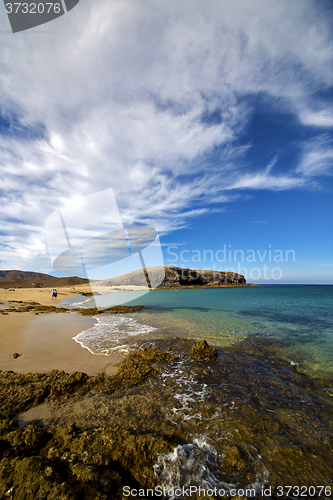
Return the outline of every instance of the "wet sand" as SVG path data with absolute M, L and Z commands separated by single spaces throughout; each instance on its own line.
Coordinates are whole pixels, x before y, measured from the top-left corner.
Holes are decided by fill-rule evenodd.
M 31 313 L 13 313 L 0 314 L 0 370 L 11 370 L 17 373 L 45 372 L 56 369 L 71 373 L 75 371 L 81 371 L 91 376 L 102 372 L 109 376 L 115 374 L 117 370 L 117 365 L 125 359 L 126 355 L 94 355 L 75 341 L 73 337 L 93 326 L 97 321 L 92 317 L 83 317 L 75 313 L 43 314 L 37 316 Z M 26 288 L 11 290 L 0 289 L 0 310 L 25 305 L 32 301 L 45 306 L 61 306 L 62 301 L 83 294 L 91 294 L 91 288 L 89 284 L 72 287 L 59 287 L 57 300 L 52 300 L 51 294 L 52 288 Z M 93 287 L 96 292 L 103 293 L 137 290 L 145 289 L 144 287 L 128 286 L 121 287 Z M 18 353 L 19 357 L 13 360 L 13 353 Z
M 108 375 L 115 374 L 117 366 L 125 357 L 120 355 L 109 356 L 101 355 L 93 355 L 72 339 L 75 335 L 91 327 L 97 322 L 93 317 L 82 317 L 74 313 L 52 314 L 37 316 L 30 314 L 13 314 L 6 316 L 0 315 L 0 370 L 12 370 L 18 373 L 41 372 L 46 372 L 53 369 L 58 369 L 71 373 L 75 371 L 80 371 L 92 375 L 102 372 Z M 12 354 L 16 352 L 20 354 L 19 358 L 13 359 Z

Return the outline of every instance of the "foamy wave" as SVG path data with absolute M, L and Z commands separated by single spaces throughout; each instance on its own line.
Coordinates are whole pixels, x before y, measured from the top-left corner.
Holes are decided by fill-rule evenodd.
M 207 491 L 216 489 L 220 491 L 219 495 L 228 495 L 235 496 L 234 491 L 250 491 L 252 496 L 259 494 L 264 486 L 268 483 L 269 475 L 267 468 L 263 464 L 257 449 L 249 444 L 247 451 L 248 459 L 251 463 L 255 472 L 255 479 L 253 483 L 245 486 L 226 482 L 223 467 L 223 451 L 219 452 L 213 445 L 212 439 L 206 434 L 214 425 L 215 418 L 219 421 L 228 418 L 224 413 L 223 406 L 227 405 L 231 411 L 237 408 L 235 401 L 230 400 L 217 406 L 213 415 L 209 416 L 209 426 L 205 428 L 201 427 L 202 434 L 195 436 L 191 443 L 183 445 L 178 445 L 170 454 L 161 454 L 154 466 L 154 470 L 160 485 L 168 491 L 166 498 L 170 500 L 185 500 L 186 496 L 173 495 L 176 488 L 196 487 Z M 184 355 L 180 360 L 174 362 L 171 371 L 160 373 L 160 377 L 166 392 L 171 389 L 171 394 L 175 403 L 174 407 L 165 408 L 165 417 L 175 424 L 181 419 L 183 424 L 189 424 L 189 436 L 194 422 L 199 425 L 208 419 L 200 412 L 200 403 L 208 401 L 213 394 L 211 389 L 204 383 L 199 382 L 196 375 L 188 373 L 189 359 Z M 216 441 L 224 440 L 224 435 Z M 240 496 L 244 496 L 243 492 Z
M 205 490 L 212 490 L 217 489 L 224 492 L 223 494 L 228 494 L 233 490 L 240 489 L 238 485 L 231 483 L 227 483 L 223 481 L 223 457 L 215 448 L 207 437 L 199 435 L 194 438 L 192 443 L 177 446 L 170 454 L 160 454 L 157 461 L 153 467 L 154 471 L 158 478 L 159 485 L 166 489 L 170 494 L 166 497 L 172 500 L 178 497 L 178 500 L 183 497 L 175 496 L 173 493 L 176 488 L 196 487 Z M 267 469 L 261 465 L 261 472 L 257 473 L 255 482 L 244 487 L 244 489 L 259 494 L 263 486 L 267 484 L 269 476 Z
M 157 329 L 147 324 L 141 324 L 134 318 L 127 315 L 109 315 L 103 314 L 103 317 L 96 316 L 97 323 L 91 328 L 82 332 L 73 338 L 77 342 L 83 347 L 89 350 L 92 354 L 101 355 L 106 355 L 118 353 L 129 353 L 133 348 L 133 338 L 142 335 L 146 335 Z
M 185 356 L 174 362 L 170 371 L 160 373 L 160 377 L 163 385 L 167 390 L 167 387 L 171 388 L 175 402 L 177 406 L 166 412 L 166 417 L 172 422 L 176 424 L 178 417 L 185 421 L 195 419 L 200 422 L 204 419 L 200 411 L 194 409 L 197 403 L 205 401 L 211 394 L 211 391 L 206 384 L 201 384 L 197 381 L 197 377 L 192 374 L 188 375 L 187 370 L 187 366 L 189 363 L 189 359 Z
M 197 486 L 207 489 L 211 489 L 217 486 L 227 488 L 233 487 L 236 485 L 223 483 L 218 479 L 217 475 L 220 468 L 219 464 L 222 460 L 217 451 L 208 441 L 206 437 L 200 436 L 193 439 L 193 443 L 182 445 L 178 445 L 170 454 L 162 454 L 158 457 L 158 461 L 154 466 L 154 471 L 158 478 L 160 485 L 169 490 L 176 487 Z
M 91 298 L 89 297 L 88 299 L 84 299 L 77 302 L 72 302 L 72 307 L 77 307 L 77 306 L 81 308 L 85 308 L 83 307 L 87 305 L 87 303 L 91 302 Z

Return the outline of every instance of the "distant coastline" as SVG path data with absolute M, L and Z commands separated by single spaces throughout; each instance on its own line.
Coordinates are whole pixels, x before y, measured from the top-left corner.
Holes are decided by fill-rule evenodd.
M 109 279 L 91 281 L 95 286 L 112 287 L 121 287 L 125 286 L 144 287 L 158 289 L 181 288 L 201 288 L 245 286 L 260 286 L 262 285 L 248 284 L 244 276 L 238 273 L 222 271 L 202 270 L 194 270 L 187 268 L 168 266 L 163 267 L 152 267 L 138 270 Z M 15 288 L 48 288 L 73 287 L 81 285 L 89 285 L 90 281 L 87 279 L 75 276 L 58 278 L 47 274 L 16 270 L 4 271 L 0 271 L 0 288 L 4 289 Z

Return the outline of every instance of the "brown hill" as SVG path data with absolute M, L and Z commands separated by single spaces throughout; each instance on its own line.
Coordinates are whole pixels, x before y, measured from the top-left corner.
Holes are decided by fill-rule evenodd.
M 0 270 L 0 281 L 1 279 L 12 280 L 20 279 L 33 278 L 53 278 L 53 276 L 47 274 L 34 272 L 17 270 Z
M 73 286 L 90 283 L 88 279 L 77 277 L 64 277 L 58 278 L 43 273 L 39 273 L 13 270 L 14 271 L 0 271 L 0 288 L 17 288 L 50 287 L 55 288 L 65 286 Z
M 187 268 L 173 267 L 165 266 L 163 271 L 163 267 L 153 267 L 147 268 L 150 282 L 153 288 L 158 287 L 163 287 L 200 286 L 213 286 L 237 284 L 247 284 L 244 276 L 237 273 L 202 270 L 192 270 Z M 141 269 L 121 276 L 97 282 L 95 284 L 106 286 L 117 286 L 132 285 L 147 286 L 147 280 Z

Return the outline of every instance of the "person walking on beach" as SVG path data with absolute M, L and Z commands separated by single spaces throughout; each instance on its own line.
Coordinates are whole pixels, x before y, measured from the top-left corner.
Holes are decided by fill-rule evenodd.
M 51 294 L 52 298 L 52 300 L 56 300 L 57 294 L 57 293 L 56 289 L 53 289 Z

